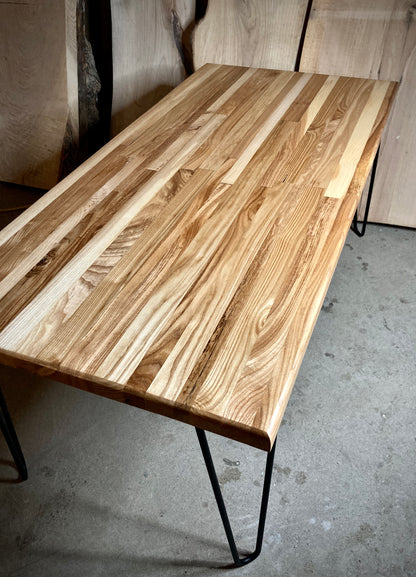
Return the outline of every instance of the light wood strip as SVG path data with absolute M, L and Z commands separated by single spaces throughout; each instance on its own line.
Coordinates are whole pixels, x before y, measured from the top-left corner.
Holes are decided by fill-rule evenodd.
M 265 174 L 262 181 L 264 186 L 275 186 L 280 181 L 286 180 L 283 178 L 278 179 L 283 168 L 289 160 L 300 141 L 323 106 L 337 82 L 338 77 L 326 77 L 318 76 L 319 85 L 320 87 L 318 93 L 314 95 L 313 100 L 309 94 L 305 95 L 306 102 L 301 101 L 290 115 L 285 115 L 285 124 L 277 130 L 273 131 L 270 136 L 270 142 L 266 140 L 264 146 L 270 145 L 274 148 L 279 146 L 275 157 L 269 168 Z M 313 82 L 309 82 L 307 86 L 302 92 L 300 96 L 304 94 L 307 88 Z M 324 77 L 325 79 L 322 85 L 321 84 Z M 293 111 L 291 106 L 289 111 Z
M 233 317 L 228 318 L 225 329 L 220 337 L 216 339 L 216 351 L 212 353 L 208 364 L 200 378 L 199 393 L 193 401 L 198 407 L 213 411 L 220 406 L 224 409 L 230 401 L 228 392 L 232 389 L 245 365 L 259 333 L 276 302 L 288 303 L 285 293 L 279 295 L 277 287 L 283 287 L 283 291 L 291 291 L 297 275 L 293 269 L 299 261 L 294 257 L 299 251 L 305 234 L 298 234 L 300 230 L 307 231 L 310 217 L 314 215 L 324 196 L 323 189 L 309 188 L 302 196 L 286 227 L 274 239 L 273 244 L 257 278 L 254 278 L 249 292 L 245 292 L 245 300 L 242 309 Z M 228 384 L 227 388 L 221 388 L 221 381 L 224 378 Z M 280 278 L 293 279 L 290 283 L 280 282 Z M 277 326 L 276 333 L 281 334 Z
M 9 266 L 13 268 L 0 282 L 0 298 L 6 295 L 24 275 L 28 272 L 68 233 L 87 215 L 92 211 L 121 183 L 137 170 L 140 163 L 140 159 L 139 162 L 128 162 L 115 176 L 111 178 L 101 187 L 82 205 L 60 224 L 58 224 L 44 240 L 35 246 L 32 245 L 30 250 L 22 248 L 21 251 L 26 256 L 18 258 L 18 256 L 8 259 Z M 23 237 L 21 244 L 26 240 L 30 241 L 33 236 Z M 13 252 L 13 246 L 7 250 Z M 23 228 L 22 235 L 26 232 Z
M 293 99 L 300 93 L 311 77 L 309 74 L 303 74 L 300 78 L 296 85 L 262 125 L 255 136 L 247 146 L 244 151 L 230 170 L 225 176 L 223 180 L 224 183 L 233 184 L 244 170 L 264 141 L 284 114 L 288 109 Z
M 297 81 L 290 72 L 280 74 L 265 83 L 262 87 L 257 86 L 255 103 L 252 98 L 247 98 L 244 105 L 240 109 L 240 119 L 236 122 L 237 114 L 233 114 L 212 139 L 210 146 L 210 152 L 199 166 L 206 169 L 214 169 L 228 158 L 239 158 L 246 147 L 247 140 L 251 140 L 257 132 L 257 125 L 262 125 L 263 123 L 281 102 L 290 87 Z
M 324 132 L 330 136 L 341 120 L 343 115 L 344 111 L 349 109 L 350 93 L 355 94 L 365 81 L 356 79 L 352 80 L 348 80 L 343 78 L 338 78 L 338 80 L 321 107 L 306 131 L 290 154 L 285 156 L 285 161 L 280 163 L 274 168 L 271 180 L 272 183 L 283 182 L 290 180 L 296 182 L 294 175 L 300 172 L 304 167 L 308 167 L 312 155 Z
M 85 245 L 91 240 L 99 229 L 136 193 L 137 189 L 154 174 L 150 171 L 139 171 L 122 184 L 118 186 L 115 194 L 107 196 L 103 202 L 91 212 L 68 234 L 47 253 L 7 294 L 0 302 L 0 331 L 4 328 L 52 279 L 78 252 Z M 124 246 L 123 236 L 127 235 L 128 242 L 131 238 L 133 221 L 115 242 L 117 247 Z M 82 284 L 85 291 L 85 286 L 93 287 L 92 278 L 87 278 Z M 140 213 L 140 219 L 148 219 L 148 215 Z M 104 258 L 106 253 L 113 245 L 102 254 Z M 112 255 L 115 250 L 111 250 Z
M 292 187 L 282 187 L 282 190 L 267 189 L 266 191 L 261 190 L 262 195 L 261 204 L 257 211 L 250 207 L 248 213 L 241 212 L 224 239 L 225 250 L 221 252 L 220 258 L 214 258 L 199 281 L 201 285 L 197 295 L 185 312 L 185 319 L 179 319 L 179 323 L 185 327 L 174 348 L 155 377 L 147 392 L 175 401 L 181 393 L 181 384 L 188 378 L 234 294 L 270 231 L 273 223 L 277 229 L 276 216 L 289 195 L 293 196 Z M 245 232 L 250 226 L 250 236 Z M 173 332 L 177 332 L 176 326 Z
M 159 211 L 172 203 L 172 199 L 183 189 L 192 175 L 186 171 L 180 170 L 160 191 L 149 205 L 137 215 L 114 241 L 56 303 L 52 309 L 26 338 L 20 344 L 18 350 L 28 355 L 38 355 L 48 344 L 50 335 L 54 332 L 56 340 L 60 338 L 60 334 L 68 321 L 79 309 L 90 294 L 96 291 L 99 286 L 111 272 L 115 270 L 119 261 L 137 244 L 138 238 L 142 244 L 150 228 L 159 215 Z M 27 298 L 28 286 L 26 281 L 17 295 L 17 301 L 19 305 L 23 299 L 23 309 Z M 135 193 L 137 179 L 131 183 L 133 187 L 131 195 Z M 12 308 L 9 320 L 17 314 Z M 202 178 L 197 177 L 194 182 L 203 182 Z M 5 316 L 10 314 L 8 310 L 1 313 Z M 48 273 L 45 284 L 51 278 Z M 107 207 L 107 216 L 112 213 Z M 142 178 L 142 185 L 146 180 Z M 153 174 L 149 172 L 148 177 Z M 57 264 L 55 260 L 52 265 Z M 124 200 L 128 200 L 129 195 Z M 13 295 L 17 292 L 13 290 Z
M 244 73 L 244 69 L 229 67 L 220 67 L 216 74 L 201 78 L 198 82 L 193 85 L 193 89 L 188 94 L 188 98 L 173 101 L 172 106 L 163 110 L 157 120 L 147 124 L 145 128 L 128 140 L 125 144 L 127 155 L 151 157 L 162 150 L 166 143 L 170 143 L 185 130 L 199 117 L 207 113 L 206 109 Z M 190 77 L 199 76 L 199 71 Z
M 371 81 L 361 81 L 356 86 L 356 91 L 351 90 L 349 97 L 350 101 L 346 100 L 340 104 L 346 108 L 341 119 L 338 113 L 326 121 L 322 131 L 317 132 L 319 137 L 312 151 L 302 162 L 298 162 L 296 167 L 287 175 L 287 179 L 300 184 L 309 183 L 325 189 L 338 171 L 340 159 L 345 143 L 349 141 L 355 126 L 368 102 L 372 87 Z M 355 101 L 352 105 L 352 96 Z
M 240 78 L 236 81 L 212 104 L 208 107 L 207 112 L 218 112 L 223 105 L 248 81 L 256 72 L 256 68 L 248 68 Z
M 345 149 L 341 157 L 339 171 L 337 177 L 330 182 L 325 194 L 327 197 L 340 198 L 345 194 L 352 179 L 358 162 L 363 152 L 367 140 L 370 135 L 381 105 L 384 99 L 389 86 L 388 81 L 381 81 L 375 85 L 372 91 L 367 104 L 362 113 L 357 123 Z
M 95 331 L 94 323 L 98 323 L 103 333 L 103 341 L 111 332 L 112 321 L 109 309 L 114 303 L 117 310 L 117 299 L 121 290 L 131 282 L 140 266 L 146 265 L 147 261 L 163 242 L 165 246 L 158 252 L 163 255 L 177 240 L 181 227 L 188 225 L 208 199 L 218 197 L 217 186 L 222 174 L 221 170 L 218 174 L 212 175 L 209 171 L 198 170 L 152 224 L 132 247 L 128 253 L 112 270 L 85 303 L 76 312 L 73 319 L 62 326 L 56 335 L 60 355 L 63 359 L 71 350 L 79 344 L 83 334 L 88 333 L 93 336 Z M 41 353 L 45 359 L 56 356 L 56 346 L 52 343 Z M 129 309 L 123 310 L 123 314 L 129 314 Z M 116 319 L 121 316 L 116 312 Z M 157 257 L 152 260 L 157 263 Z
M 86 270 L 127 225 L 131 218 L 151 200 L 157 192 L 173 175 L 180 167 L 183 161 L 223 120 L 225 116 L 215 115 L 201 130 L 198 134 L 198 138 L 194 138 L 188 145 L 184 147 L 174 160 L 153 176 L 146 184 L 105 227 L 100 230 L 94 238 L 78 253 L 77 258 L 72 260 L 26 308 L 12 322 L 9 326 L 0 333 L 0 347 L 4 343 L 17 345 L 36 325 L 40 321 L 39 311 L 48 312 L 59 298 L 67 291 L 72 282 Z

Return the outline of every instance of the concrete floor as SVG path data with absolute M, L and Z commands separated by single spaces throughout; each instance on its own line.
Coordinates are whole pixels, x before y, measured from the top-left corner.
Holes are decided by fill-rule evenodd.
M 17 577 L 182 576 L 220 576 L 343 577 L 416 577 L 416 376 L 415 361 L 416 315 L 416 231 L 371 225 L 363 240 L 350 233 L 279 432 L 264 548 L 260 559 L 243 569 L 231 570 L 219 568 L 231 559 L 194 430 L 189 426 L 62 385 L 5 368 L 0 370 L 0 380 L 28 464 L 29 480 L 19 484 L 4 440 L 0 437 L 0 575 Z M 209 435 L 218 472 L 239 545 L 250 548 L 254 542 L 265 457 L 264 453 L 214 435 Z

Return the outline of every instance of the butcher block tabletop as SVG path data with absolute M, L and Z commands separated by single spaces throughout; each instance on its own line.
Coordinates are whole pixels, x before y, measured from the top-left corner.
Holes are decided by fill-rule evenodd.
M 379 143 L 396 86 L 394 82 L 206 64 L 0 232 L 0 361 L 4 364 L 24 368 L 86 390 L 180 420 L 266 450 L 270 450 Z

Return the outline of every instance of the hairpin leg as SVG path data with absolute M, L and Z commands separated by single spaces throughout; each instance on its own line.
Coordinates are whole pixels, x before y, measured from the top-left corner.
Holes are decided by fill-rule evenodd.
M 212 459 L 205 432 L 197 427 L 196 430 L 203 455 L 216 500 L 222 520 L 234 562 L 234 566 L 241 566 L 249 563 L 258 557 L 261 551 L 268 503 L 271 483 L 273 463 L 276 443 L 273 446 L 267 457 L 259 521 L 256 544 L 254 552 L 244 557 L 240 557 L 236 545 L 218 480 Z
M 362 227 L 359 231 L 358 224 L 358 209 L 355 213 L 352 225 L 351 226 L 352 231 L 360 237 L 363 237 L 365 233 L 367 224 L 373 189 L 378 159 L 379 155 L 380 145 L 375 156 L 373 163 L 369 187 L 364 216 L 364 220 L 362 222 Z
M 27 470 L 23 454 L 14 428 L 6 403 L 0 388 L 0 426 L 19 473 L 22 480 L 26 480 L 28 476 Z

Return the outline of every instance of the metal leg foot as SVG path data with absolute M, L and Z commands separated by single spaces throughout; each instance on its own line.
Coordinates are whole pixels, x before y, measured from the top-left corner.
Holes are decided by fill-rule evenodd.
M 23 454 L 14 428 L 6 403 L 0 388 L 0 427 L 6 440 L 7 444 L 12 455 L 19 473 L 22 480 L 26 480 L 28 476 L 27 470 Z
M 358 225 L 358 209 L 355 213 L 352 225 L 351 226 L 352 231 L 360 237 L 363 237 L 365 233 L 367 224 L 373 189 L 376 171 L 379 154 L 380 147 L 379 147 L 373 162 L 368 194 L 366 204 L 364 219 L 362 222 L 361 230 L 359 230 Z
M 270 490 L 275 449 L 276 442 L 273 446 L 267 457 L 259 521 L 255 550 L 251 554 L 241 557 L 238 552 L 226 509 L 214 465 L 212 459 L 205 432 L 197 427 L 196 430 L 201 448 L 212 486 L 224 527 L 234 562 L 234 566 L 240 566 L 248 564 L 258 557 L 261 551 L 268 503 Z

